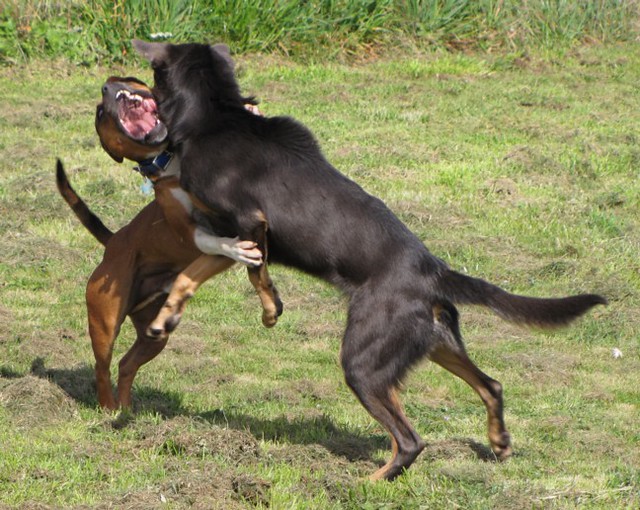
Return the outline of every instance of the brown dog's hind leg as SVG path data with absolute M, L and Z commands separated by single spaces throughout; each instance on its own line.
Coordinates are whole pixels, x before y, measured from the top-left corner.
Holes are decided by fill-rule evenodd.
M 119 372 L 117 388 L 119 404 L 122 409 L 130 409 L 132 405 L 131 389 L 133 384 L 134 379 L 140 367 L 153 359 L 164 349 L 168 341 L 169 336 L 165 334 L 160 338 L 151 338 L 146 335 L 146 330 L 150 320 L 154 318 L 162 305 L 162 298 L 156 298 L 151 304 L 130 315 L 137 332 L 137 336 L 136 340 L 129 350 L 121 360 L 119 364 Z
M 112 328 L 106 325 L 95 325 L 94 321 L 90 321 L 89 328 L 95 360 L 96 360 L 95 369 L 96 386 L 98 401 L 100 406 L 105 409 L 113 410 L 117 409 L 117 404 L 113 394 L 111 383 L 110 370 L 114 341 L 117 334 Z
M 96 363 L 95 368 L 96 385 L 98 401 L 102 408 L 113 410 L 117 409 L 117 403 L 114 397 L 111 384 L 110 369 L 114 343 L 125 316 L 124 310 L 126 305 L 123 290 L 118 284 L 128 285 L 129 280 L 122 278 L 120 272 L 127 272 L 127 261 L 122 260 L 122 265 L 117 269 L 113 266 L 99 265 L 91 276 L 87 286 L 86 297 L 91 343 Z
M 161 339 L 153 339 L 144 334 L 139 334 L 133 345 L 119 363 L 119 374 L 117 387 L 119 404 L 122 409 L 130 409 L 132 404 L 131 390 L 135 376 L 141 366 L 155 358 L 166 346 L 168 339 L 168 335 L 164 335 Z

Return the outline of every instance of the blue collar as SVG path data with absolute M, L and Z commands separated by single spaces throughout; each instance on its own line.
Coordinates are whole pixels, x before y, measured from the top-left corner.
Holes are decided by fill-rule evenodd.
M 164 151 L 153 158 L 149 158 L 139 162 L 139 165 L 135 166 L 134 170 L 146 177 L 151 179 L 159 177 L 168 167 L 173 157 L 173 153 L 168 151 Z

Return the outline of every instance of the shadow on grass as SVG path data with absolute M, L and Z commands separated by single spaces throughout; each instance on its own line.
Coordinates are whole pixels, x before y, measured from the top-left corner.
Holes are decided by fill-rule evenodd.
M 488 446 L 469 438 L 458 438 L 457 440 L 462 444 L 466 446 L 476 455 L 479 460 L 486 462 L 499 462 L 494 452 Z
M 74 400 L 85 407 L 95 408 L 99 405 L 96 396 L 95 374 L 94 367 L 87 365 L 70 369 L 46 368 L 43 358 L 36 358 L 33 362 L 31 368 L 31 374 L 50 381 L 58 386 Z M 156 413 L 166 419 L 181 415 L 188 415 L 189 413 L 182 405 L 182 395 L 177 392 L 163 391 L 146 387 L 136 389 L 136 411 Z M 115 420 L 114 426 L 120 425 L 120 428 L 130 421 Z M 20 377 L 19 373 L 13 377 Z M 126 414 L 133 416 L 130 412 Z
M 38 357 L 32 362 L 31 369 L 31 374 L 40 378 L 46 379 L 60 387 L 70 397 L 77 402 L 87 407 L 97 407 L 97 402 L 95 392 L 95 385 L 94 372 L 93 368 L 87 365 L 71 369 L 47 369 L 43 358 Z
M 350 461 L 372 461 L 375 451 L 391 449 L 388 436 L 379 434 L 365 436 L 337 426 L 330 417 L 324 416 L 304 417 L 292 419 L 282 416 L 271 419 L 261 419 L 250 415 L 217 409 L 201 413 L 193 413 L 183 406 L 182 393 L 146 387 L 137 387 L 135 397 L 135 412 L 127 411 L 120 412 L 112 423 L 114 428 L 121 429 L 135 421 L 136 412 L 157 414 L 167 420 L 179 416 L 198 418 L 216 425 L 250 433 L 259 440 L 264 439 L 277 442 L 305 445 L 316 444 L 321 445 L 334 455 L 341 456 Z M 36 358 L 32 363 L 31 374 L 46 379 L 57 385 L 78 403 L 90 408 L 97 408 L 94 368 L 88 365 L 71 369 L 46 369 L 43 358 Z M 478 459 L 489 462 L 497 460 L 490 448 L 469 438 L 457 438 L 455 442 L 471 450 Z M 8 378 L 18 378 L 23 375 L 0 366 L 0 376 Z
M 198 417 L 217 425 L 244 431 L 248 431 L 259 440 L 265 439 L 270 441 L 285 442 L 302 445 L 315 444 L 321 445 L 333 454 L 344 457 L 350 461 L 364 460 L 371 461 L 373 452 L 390 448 L 390 442 L 386 436 L 378 435 L 363 436 L 347 429 L 336 426 L 330 418 L 325 415 L 311 418 L 299 418 L 291 420 L 283 416 L 271 419 L 260 419 L 250 415 L 242 414 L 219 410 L 214 410 L 197 414 Z
M 24 375 L 20 373 L 15 371 L 14 370 L 7 367 L 0 367 L 0 377 L 8 379 L 15 379 L 23 376 Z

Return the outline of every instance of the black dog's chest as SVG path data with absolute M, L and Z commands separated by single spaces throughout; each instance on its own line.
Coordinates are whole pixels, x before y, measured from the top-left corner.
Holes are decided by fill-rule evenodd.
M 227 237 L 234 237 L 238 235 L 231 219 L 220 214 L 217 214 L 213 212 L 203 212 L 202 210 L 195 208 L 192 214 L 192 217 L 199 227 L 218 236 Z

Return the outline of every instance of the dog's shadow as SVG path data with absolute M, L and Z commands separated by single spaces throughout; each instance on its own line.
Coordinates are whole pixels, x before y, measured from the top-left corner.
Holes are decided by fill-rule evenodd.
M 303 445 L 317 444 L 327 449 L 331 454 L 343 457 L 350 461 L 373 461 L 379 463 L 373 456 L 376 451 L 390 449 L 390 442 L 388 436 L 379 433 L 366 436 L 337 425 L 326 415 L 291 419 L 282 416 L 271 419 L 261 419 L 251 415 L 218 409 L 199 413 L 193 413 L 183 406 L 182 393 L 155 389 L 139 385 L 136 389 L 136 413 L 151 412 L 168 419 L 180 416 L 196 418 L 220 426 L 251 433 L 256 439 Z M 46 368 L 42 358 L 37 358 L 32 363 L 31 374 L 46 379 L 60 387 L 69 397 L 85 407 L 95 408 L 99 405 L 96 398 L 95 375 L 93 367 L 87 365 L 71 369 Z M 473 453 L 481 461 L 495 461 L 495 455 L 488 447 L 468 438 L 457 438 L 454 442 Z M 135 421 L 135 414 L 131 412 L 121 412 L 112 423 L 114 429 L 120 429 L 126 427 Z M 3 377 L 15 378 L 21 375 L 0 371 Z
M 69 397 L 85 407 L 96 407 L 97 403 L 95 387 L 95 374 L 93 368 L 87 365 L 71 369 L 62 369 L 46 368 L 44 358 L 37 357 L 32 363 L 30 372 L 33 375 L 47 380 L 61 388 Z
M 317 444 L 327 449 L 331 454 L 343 457 L 350 461 L 373 461 L 373 454 L 378 450 L 385 450 L 390 448 L 390 441 L 386 435 L 374 434 L 365 436 L 343 427 L 337 426 L 331 418 L 325 415 L 310 417 L 289 418 L 282 416 L 271 419 L 260 419 L 250 415 L 217 409 L 198 414 L 199 418 L 220 426 L 229 427 L 237 430 L 248 431 L 259 440 L 267 440 L 282 443 L 305 445 Z
M 46 368 L 43 358 L 37 358 L 32 362 L 31 374 L 47 380 L 61 388 L 71 399 L 88 408 L 95 408 L 99 405 L 96 396 L 95 371 L 92 366 L 86 365 L 70 369 Z M 187 410 L 183 407 L 181 394 L 177 392 L 165 391 L 147 387 L 137 388 L 136 401 L 136 410 L 143 412 L 153 412 L 166 419 L 188 414 Z M 121 421 L 115 420 L 114 425 L 125 425 Z

